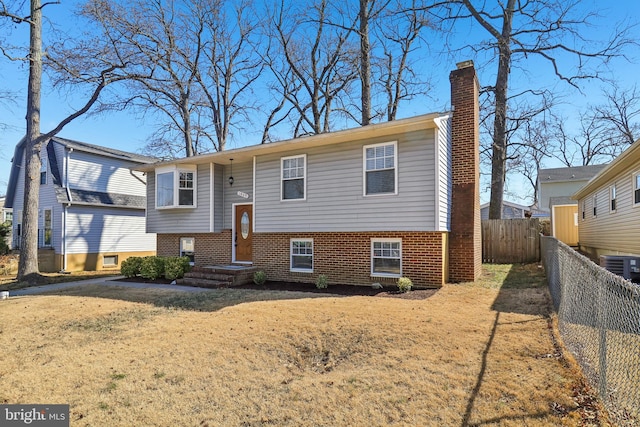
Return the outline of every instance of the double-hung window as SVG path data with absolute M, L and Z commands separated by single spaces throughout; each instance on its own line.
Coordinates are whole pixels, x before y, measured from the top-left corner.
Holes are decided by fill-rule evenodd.
M 364 183 L 364 196 L 371 195 L 397 194 L 397 142 L 385 143 L 363 146 L 364 156 L 364 175 L 363 179 Z
M 196 190 L 197 186 L 196 177 L 196 166 L 180 165 L 176 167 L 160 168 L 156 170 L 156 208 L 173 208 L 196 207 Z
M 297 155 L 299 156 L 285 157 L 281 159 L 281 185 L 282 189 L 281 194 L 282 200 L 306 200 L 306 155 Z
M 290 270 L 300 272 L 313 272 L 313 239 L 291 239 L 290 244 Z
M 610 211 L 611 213 L 615 213 L 617 208 L 617 204 L 616 185 L 614 184 L 612 185 L 611 185 L 609 190 L 610 196 Z
M 634 174 L 633 179 L 633 190 L 634 188 L 633 200 L 634 206 L 640 206 L 640 172 L 638 172 Z
M 597 195 L 594 195 L 593 198 L 593 217 L 597 217 Z
M 402 243 L 401 239 L 371 239 L 371 275 L 385 277 L 400 277 L 402 273 Z
M 47 161 L 48 163 L 47 157 L 42 157 L 41 161 L 40 174 L 40 185 L 46 185 L 47 183 Z

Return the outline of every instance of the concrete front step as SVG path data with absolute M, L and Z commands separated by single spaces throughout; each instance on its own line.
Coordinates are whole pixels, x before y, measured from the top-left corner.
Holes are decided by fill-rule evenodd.
M 234 265 L 226 266 L 213 266 L 195 267 L 189 272 L 184 275 L 186 276 L 177 283 L 182 284 L 196 286 L 213 287 L 213 288 L 220 287 L 237 286 L 249 283 L 253 280 L 253 274 L 257 269 L 253 267 L 240 266 Z M 219 284 L 227 283 L 223 286 Z
M 214 289 L 222 288 L 226 288 L 231 286 L 233 282 L 226 281 L 214 280 L 198 278 L 186 278 L 176 280 L 176 284 L 182 285 L 198 287 Z

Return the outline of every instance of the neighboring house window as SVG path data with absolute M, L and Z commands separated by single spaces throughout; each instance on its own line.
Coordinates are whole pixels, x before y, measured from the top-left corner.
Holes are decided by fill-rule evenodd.
M 22 215 L 22 211 L 18 209 L 16 216 L 16 231 L 14 237 L 14 248 L 19 249 L 21 246 L 21 241 Z
M 616 207 L 617 202 L 616 187 L 615 183 L 614 185 L 610 186 L 610 192 L 609 190 L 610 196 L 610 212 L 612 213 L 616 212 L 617 206 Z
M 41 211 L 43 220 L 42 221 L 43 227 L 40 231 L 40 247 L 52 247 L 52 209 L 45 209 Z
M 371 276 L 401 277 L 402 253 L 402 248 L 401 239 L 372 239 L 371 244 Z
M 290 271 L 307 272 L 313 272 L 313 239 L 291 239 L 290 244 Z
M 4 211 L 3 214 L 4 215 L 3 222 L 7 222 L 12 223 L 13 213 L 10 211 Z
M 306 197 L 306 155 L 302 155 L 298 156 L 281 158 L 282 200 L 304 200 Z
M 118 256 L 116 255 L 105 255 L 103 258 L 103 266 L 106 267 L 117 267 L 118 263 Z
M 195 239 L 192 237 L 182 237 L 180 240 L 180 257 L 184 256 L 190 258 L 190 265 L 195 265 Z
M 48 158 L 44 157 L 41 159 L 40 178 L 40 184 L 44 186 L 47 182 L 47 159 Z
M 156 208 L 162 208 L 187 207 L 196 207 L 196 166 L 181 166 L 177 167 L 163 168 L 156 170 Z
M 634 202 L 634 205 L 640 205 L 640 172 L 639 172 L 634 175 L 634 194 L 633 198 Z
M 364 146 L 364 195 L 390 194 L 397 194 L 397 157 L 396 152 L 397 146 L 396 142 L 377 144 Z
M 593 217 L 597 217 L 597 197 L 595 194 L 593 197 Z

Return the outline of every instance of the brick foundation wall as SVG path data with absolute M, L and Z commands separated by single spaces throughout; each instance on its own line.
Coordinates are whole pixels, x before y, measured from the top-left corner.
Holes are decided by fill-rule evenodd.
M 451 129 L 452 151 L 452 181 L 451 230 L 449 246 L 449 277 L 452 282 L 474 281 L 480 276 L 482 263 L 479 182 L 479 121 L 478 84 L 473 62 L 458 64 L 458 69 L 451 72 L 450 76 L 451 90 L 451 101 L 454 108 Z
M 398 279 L 371 277 L 371 238 L 402 238 L 402 275 L 411 279 L 415 286 L 440 286 L 446 281 L 447 233 L 435 232 L 355 232 L 351 233 L 335 232 L 325 233 L 254 233 L 253 238 L 253 248 L 254 266 L 265 271 L 269 280 L 294 281 L 314 283 L 318 275 L 324 274 L 328 277 L 329 283 L 368 285 L 375 282 L 393 285 Z M 290 238 L 313 238 L 314 264 L 313 273 L 290 272 Z
M 371 238 L 402 238 L 402 275 L 411 279 L 415 286 L 440 286 L 447 281 L 447 233 L 437 232 L 355 232 L 351 233 L 335 232 L 321 233 L 253 233 L 253 265 L 259 269 L 264 270 L 269 280 L 292 281 L 314 283 L 319 274 L 325 274 L 331 283 L 366 285 L 377 282 L 389 285 L 395 285 L 397 278 L 371 277 Z M 195 241 L 195 264 L 199 266 L 231 264 L 232 260 L 231 251 L 231 230 L 226 230 L 220 233 L 157 234 L 157 256 L 179 256 L 180 237 L 193 237 Z M 291 238 L 313 238 L 314 264 L 314 273 L 290 272 L 290 242 Z
M 179 234 L 157 234 L 157 256 L 179 256 L 180 252 L 180 237 L 194 237 L 195 264 L 201 266 L 226 264 L 230 264 L 232 260 L 230 241 L 231 243 L 231 230 L 225 230 L 219 233 L 201 233 Z

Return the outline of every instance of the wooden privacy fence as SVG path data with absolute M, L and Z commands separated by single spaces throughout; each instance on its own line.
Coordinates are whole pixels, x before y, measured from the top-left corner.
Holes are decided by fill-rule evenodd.
M 488 263 L 525 263 L 538 262 L 540 259 L 540 238 L 539 219 L 536 218 L 525 219 L 482 220 L 482 254 L 483 262 Z

